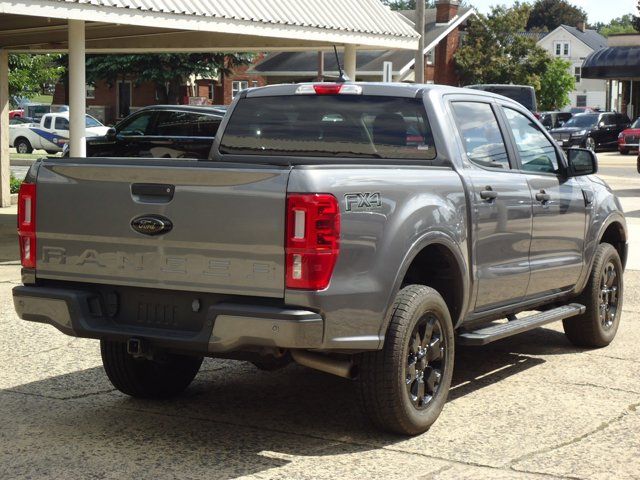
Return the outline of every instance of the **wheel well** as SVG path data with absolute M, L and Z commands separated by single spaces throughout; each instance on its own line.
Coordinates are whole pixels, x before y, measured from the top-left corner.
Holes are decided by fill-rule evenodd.
M 440 244 L 431 244 L 423 249 L 413 260 L 402 282 L 402 287 L 412 284 L 426 285 L 436 290 L 443 298 L 449 309 L 454 326 L 460 316 L 463 303 L 464 287 L 462 275 L 456 258 L 450 249 Z
M 626 257 L 627 251 L 625 247 L 626 241 L 624 230 L 621 224 L 617 222 L 614 222 L 608 226 L 603 235 L 599 243 L 609 243 L 617 250 L 623 265 L 626 265 Z
M 26 137 L 20 136 L 14 140 L 14 144 L 17 144 L 20 140 L 24 140 L 26 142 L 30 145 L 30 142 Z

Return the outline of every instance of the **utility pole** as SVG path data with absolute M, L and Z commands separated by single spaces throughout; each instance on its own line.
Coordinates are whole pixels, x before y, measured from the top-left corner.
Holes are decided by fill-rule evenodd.
M 424 75 L 425 67 L 424 55 L 425 41 L 424 37 L 425 29 L 425 6 L 426 0 L 416 0 L 416 8 L 415 12 L 416 16 L 415 27 L 420 36 L 418 50 L 416 53 L 414 69 L 415 84 L 421 84 L 425 83 L 425 73 Z

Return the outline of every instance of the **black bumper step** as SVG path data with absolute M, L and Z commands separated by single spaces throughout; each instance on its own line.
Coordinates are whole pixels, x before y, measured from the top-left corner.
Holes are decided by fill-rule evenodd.
M 587 308 L 583 305 L 574 303 L 512 321 L 483 328 L 473 331 L 466 331 L 459 334 L 457 338 L 457 343 L 461 345 L 476 346 L 480 346 L 540 327 L 546 324 L 558 321 L 584 313 Z

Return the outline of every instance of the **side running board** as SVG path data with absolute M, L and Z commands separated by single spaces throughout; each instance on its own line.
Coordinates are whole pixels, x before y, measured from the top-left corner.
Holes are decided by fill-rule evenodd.
M 556 321 L 582 314 L 586 311 L 586 306 L 574 303 L 536 314 L 504 323 L 478 329 L 474 331 L 464 331 L 457 336 L 457 343 L 461 345 L 476 346 L 486 345 L 492 342 L 528 331 Z

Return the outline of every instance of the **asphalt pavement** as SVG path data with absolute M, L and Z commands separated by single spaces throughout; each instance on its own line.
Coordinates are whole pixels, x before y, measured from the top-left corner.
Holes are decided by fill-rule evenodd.
M 160 402 L 131 399 L 113 390 L 102 369 L 97 341 L 68 338 L 49 326 L 19 321 L 13 310 L 10 289 L 19 283 L 19 267 L 9 245 L 0 251 L 11 264 L 0 265 L 0 479 L 52 478 L 139 479 L 191 478 L 316 479 L 512 479 L 557 478 L 640 479 L 640 294 L 640 180 L 634 157 L 600 153 L 601 174 L 618 193 L 629 218 L 631 240 L 622 323 L 616 339 L 609 347 L 597 350 L 577 349 L 567 342 L 560 325 L 552 325 L 481 348 L 457 348 L 453 388 L 442 415 L 430 431 L 413 439 L 382 434 L 368 427 L 355 408 L 351 382 L 293 365 L 277 372 L 265 373 L 246 363 L 223 360 L 207 360 L 192 387 L 181 398 Z M 15 230 L 15 211 L 0 211 L 0 244 L 11 242 L 10 224 Z

